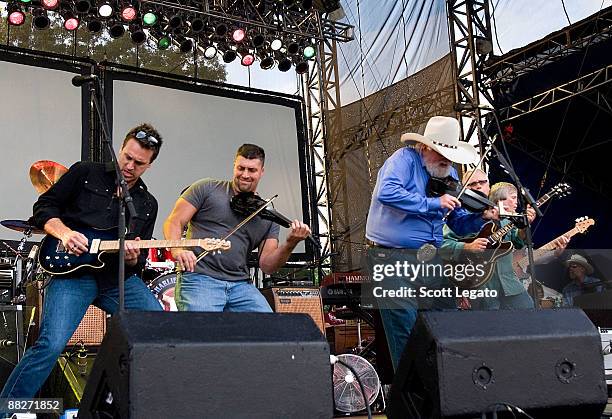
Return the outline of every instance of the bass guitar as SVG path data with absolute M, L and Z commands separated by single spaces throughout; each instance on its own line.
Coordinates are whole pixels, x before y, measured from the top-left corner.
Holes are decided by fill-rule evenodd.
M 87 228 L 80 228 L 77 230 L 87 237 L 89 246 L 87 251 L 78 256 L 67 251 L 61 240 L 49 235 L 45 236 L 41 243 L 38 258 L 39 265 L 45 272 L 55 275 L 66 275 L 79 270 L 92 269 L 102 269 L 106 264 L 103 260 L 108 253 L 115 253 L 119 251 L 119 242 L 116 228 L 106 230 Z M 231 248 L 231 243 L 226 240 L 207 238 L 203 239 L 173 240 L 134 240 L 128 241 L 137 249 L 149 248 L 170 248 L 199 247 L 209 252 L 224 251 Z
M 557 247 L 555 241 L 559 239 L 563 236 L 570 238 L 577 234 L 581 233 L 584 234 L 589 228 L 595 224 L 595 220 L 587 217 L 583 217 L 576 220 L 575 227 L 539 248 L 533 251 L 533 257 L 535 264 L 544 257 L 554 251 Z M 529 276 L 528 272 L 529 258 L 521 252 L 514 253 L 513 269 L 519 279 L 524 279 Z
M 472 266 L 471 272 L 465 272 L 465 275 L 453 277 L 448 277 L 449 281 L 459 288 L 468 289 L 478 288 L 488 282 L 493 273 L 497 260 L 511 252 L 514 247 L 512 242 L 503 240 L 506 234 L 516 227 L 515 222 L 510 222 L 502 227 L 491 221 L 485 224 L 480 231 L 477 236 L 459 240 L 465 243 L 470 243 L 477 239 L 482 238 L 487 239 L 487 248 L 482 252 L 463 252 L 462 258 L 458 264 L 462 264 L 466 267 Z M 539 207 L 554 197 L 561 197 L 569 194 L 571 189 L 569 185 L 561 183 L 554 187 L 535 203 Z

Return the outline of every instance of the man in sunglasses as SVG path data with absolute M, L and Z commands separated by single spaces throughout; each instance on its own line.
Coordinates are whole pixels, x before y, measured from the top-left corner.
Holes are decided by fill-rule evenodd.
M 38 340 L 27 351 L 8 379 L 1 393 L 0 398 L 32 398 L 44 383 L 61 353 L 92 303 L 111 315 L 118 309 L 118 289 L 117 285 L 118 259 L 111 256 L 105 260 L 107 264 L 104 268 L 96 270 L 77 269 L 71 273 L 54 276 L 45 290 L 44 304 Z M 49 189 L 40 196 L 33 208 L 33 223 L 48 234 L 60 240 L 68 252 L 78 255 L 89 251 L 89 240 L 80 230 L 117 228 L 118 222 L 118 190 L 114 168 L 111 164 L 88 162 L 77 162 Z M 142 124 L 129 131 L 125 137 L 118 156 L 119 166 L 130 190 L 137 216 L 127 215 L 128 233 L 127 240 L 151 239 L 158 210 L 157 202 L 140 178 L 156 158 L 162 145 L 162 137 L 150 124 Z M 132 243 L 126 241 L 125 264 L 125 308 L 129 310 L 161 310 L 160 304 L 137 274 L 143 269 L 146 253 L 135 248 Z

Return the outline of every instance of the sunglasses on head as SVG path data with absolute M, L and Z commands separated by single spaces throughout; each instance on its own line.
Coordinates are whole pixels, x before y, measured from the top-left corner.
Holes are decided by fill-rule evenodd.
M 142 131 L 139 131 L 134 135 L 136 139 L 149 145 L 157 145 L 159 144 L 159 140 L 155 137 L 146 132 L 141 130 Z

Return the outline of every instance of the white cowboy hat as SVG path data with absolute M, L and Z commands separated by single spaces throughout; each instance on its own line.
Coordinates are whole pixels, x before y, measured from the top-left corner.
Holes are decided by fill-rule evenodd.
M 449 160 L 456 163 L 463 164 L 476 164 L 479 159 L 476 149 L 468 143 L 459 141 L 460 135 L 460 129 L 458 121 L 455 118 L 442 116 L 434 116 L 428 120 L 423 136 L 417 133 L 404 133 L 401 137 L 401 142 L 414 141 L 422 143 L 431 148 Z
M 589 263 L 586 259 L 586 258 L 578 254 L 572 254 L 569 259 L 565 262 L 567 268 L 571 262 L 579 265 L 585 268 L 586 272 L 587 275 L 591 275 L 594 271 L 593 267 Z

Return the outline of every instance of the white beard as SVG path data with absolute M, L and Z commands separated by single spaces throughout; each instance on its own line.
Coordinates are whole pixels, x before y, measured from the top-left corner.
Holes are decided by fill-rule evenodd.
M 437 164 L 431 164 L 433 163 L 426 161 L 428 160 L 424 160 L 425 166 L 428 173 L 433 177 L 444 178 L 450 175 L 451 167 L 452 166 L 441 166 Z

